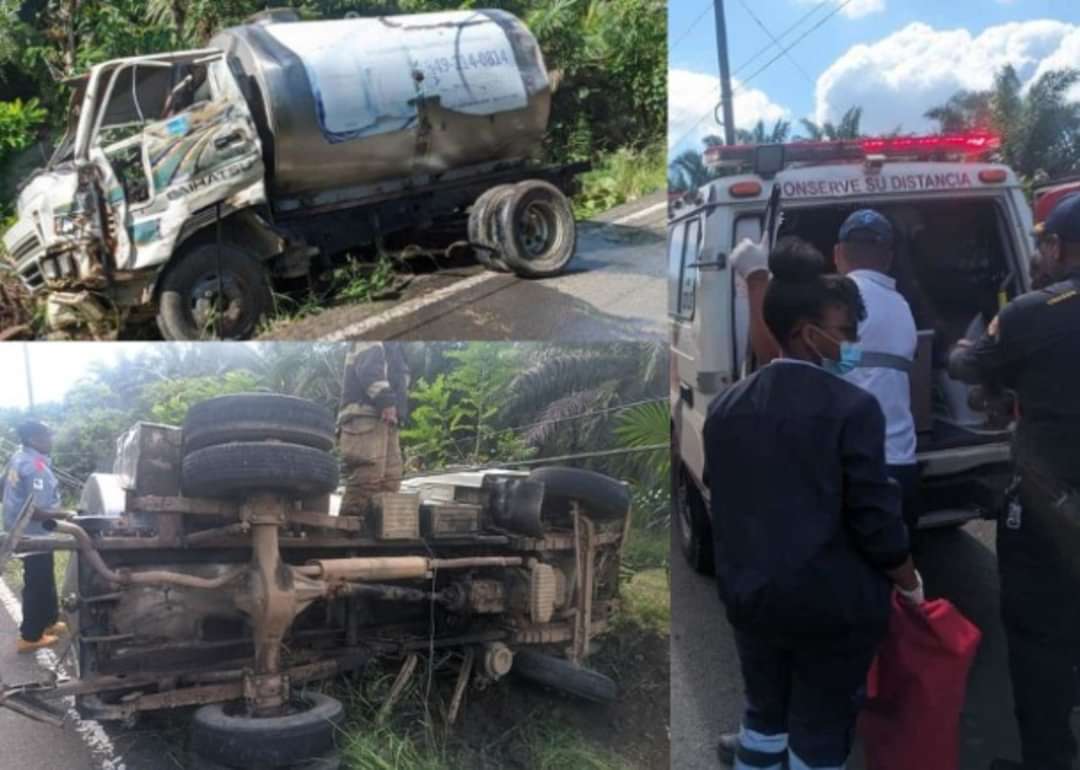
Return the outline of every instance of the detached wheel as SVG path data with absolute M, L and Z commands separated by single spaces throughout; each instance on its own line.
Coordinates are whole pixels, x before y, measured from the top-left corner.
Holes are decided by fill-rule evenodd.
M 335 417 L 321 405 L 303 398 L 267 393 L 244 393 L 213 398 L 195 404 L 189 409 L 183 423 L 183 446 L 186 453 L 209 446 L 235 442 L 254 442 L 271 440 L 303 445 L 326 451 L 333 448 L 335 440 Z
M 533 682 L 573 696 L 600 703 L 609 703 L 616 700 L 618 693 L 617 685 L 609 677 L 594 671 L 580 667 L 567 660 L 531 650 L 523 650 L 515 652 L 512 670 L 516 675 Z
M 698 573 L 711 576 L 715 573 L 714 556 L 711 527 L 705 503 L 698 489 L 694 486 L 685 470 L 680 467 L 677 458 L 673 457 L 672 466 L 672 501 L 681 550 L 688 563 Z
M 490 188 L 480 195 L 471 207 L 468 222 L 468 238 L 470 242 L 488 247 L 474 249 L 478 261 L 487 268 L 501 272 L 509 272 L 509 269 L 501 257 L 498 244 L 494 239 L 494 214 L 507 193 L 513 189 L 513 185 L 503 184 Z
M 631 501 L 628 486 L 600 473 L 573 468 L 557 467 L 545 467 L 533 471 L 528 478 L 544 483 L 543 512 L 549 515 L 564 515 L 569 512 L 570 502 L 575 500 L 583 505 L 591 516 L 600 519 L 621 519 L 629 513 Z
M 518 184 L 505 200 L 499 213 L 502 252 L 505 261 L 517 275 L 530 278 L 550 277 L 561 273 L 574 254 L 576 247 L 576 225 L 570 204 L 565 195 L 552 184 L 538 180 L 528 180 Z
M 332 492 L 338 486 L 338 462 L 330 453 L 302 445 L 270 442 L 244 442 L 210 446 L 188 453 L 182 461 L 182 487 L 186 495 L 205 497 L 233 497 L 255 492 L 275 493 L 307 498 L 315 497 Z
M 268 275 L 263 266 L 234 246 L 222 244 L 220 259 L 221 276 L 219 282 L 217 248 L 216 244 L 202 244 L 179 256 L 177 262 L 162 276 L 157 321 L 160 331 L 167 340 L 190 341 L 208 339 L 247 339 L 254 335 L 261 317 L 272 309 L 273 300 Z
M 308 767 L 329 770 L 335 737 L 344 723 L 344 712 L 341 702 L 316 692 L 296 697 L 293 712 L 282 716 L 260 718 L 244 715 L 242 704 L 215 704 L 204 706 L 196 711 L 191 724 L 191 751 L 200 760 L 218 764 L 228 768 L 249 768 Z

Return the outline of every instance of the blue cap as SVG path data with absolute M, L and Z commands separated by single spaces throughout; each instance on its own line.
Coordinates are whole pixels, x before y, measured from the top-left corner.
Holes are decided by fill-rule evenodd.
M 872 242 L 886 244 L 891 244 L 893 239 L 893 231 L 890 223 L 884 216 L 872 209 L 863 209 L 854 212 L 846 219 L 840 229 L 838 238 L 840 242 L 853 241 Z
M 1055 234 L 1063 241 L 1070 243 L 1080 243 L 1080 192 L 1074 192 L 1063 197 L 1052 209 L 1041 229 L 1042 234 Z

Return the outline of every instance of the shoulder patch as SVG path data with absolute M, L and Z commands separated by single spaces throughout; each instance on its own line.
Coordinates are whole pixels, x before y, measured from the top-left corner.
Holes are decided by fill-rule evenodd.
M 1056 305 L 1068 300 L 1075 298 L 1080 295 L 1080 293 L 1075 289 L 1073 289 L 1060 294 L 1050 297 L 1046 302 L 1047 305 Z
M 34 461 L 34 468 L 37 473 L 41 473 L 45 470 L 46 466 L 45 461 L 41 458 L 36 458 Z

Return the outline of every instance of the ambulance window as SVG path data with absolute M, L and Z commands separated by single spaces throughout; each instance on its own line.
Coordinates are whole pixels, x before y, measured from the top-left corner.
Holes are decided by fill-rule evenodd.
M 732 246 L 734 247 L 744 239 L 749 239 L 756 242 L 760 239 L 762 227 L 762 218 L 758 216 L 744 216 L 737 219 L 735 223 L 734 234 Z
M 699 260 L 701 241 L 701 220 L 696 218 L 687 223 L 686 243 L 684 248 L 678 313 L 681 318 L 693 318 L 698 270 L 696 264 Z
M 669 267 L 668 271 L 669 301 L 668 305 L 670 315 L 678 315 L 679 294 L 680 290 L 683 251 L 685 243 L 686 223 L 680 222 L 672 228 L 669 238 Z

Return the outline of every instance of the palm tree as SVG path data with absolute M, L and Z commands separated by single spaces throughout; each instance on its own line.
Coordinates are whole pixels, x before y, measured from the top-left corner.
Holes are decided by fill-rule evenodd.
M 701 152 L 694 150 L 686 150 L 669 163 L 669 187 L 673 190 L 691 190 L 699 188 L 717 176 L 705 166 Z
M 961 91 L 954 95 L 944 104 L 927 111 L 925 116 L 936 121 L 941 131 L 993 130 L 1002 137 L 1001 159 L 1023 176 L 1030 178 L 1041 172 L 1053 177 L 1080 167 L 1080 104 L 1068 100 L 1068 93 L 1080 80 L 1080 70 L 1070 69 L 1047 72 L 1041 76 L 1024 92 L 1019 76 L 1011 65 L 1007 65 L 995 75 L 992 90 L 977 92 Z
M 856 106 L 849 109 L 842 115 L 838 125 L 826 120 L 822 125 L 805 118 L 799 120 L 807 135 L 806 139 L 812 141 L 856 139 L 862 136 L 861 127 L 862 108 Z
M 790 131 L 790 121 L 778 119 L 770 132 L 766 130 L 764 121 L 759 120 L 752 130 L 736 129 L 736 137 L 738 142 L 744 144 L 775 144 L 787 141 Z

